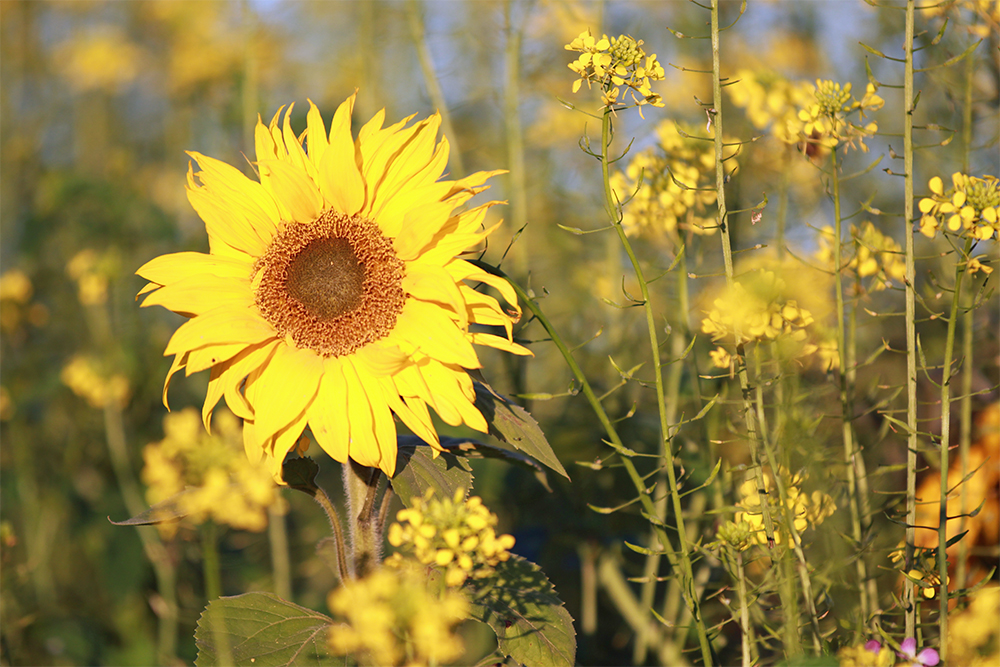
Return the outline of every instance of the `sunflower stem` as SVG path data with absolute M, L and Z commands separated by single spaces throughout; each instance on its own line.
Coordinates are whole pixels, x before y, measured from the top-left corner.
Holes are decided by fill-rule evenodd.
M 334 545 L 336 550 L 338 571 L 341 582 L 345 582 L 352 578 L 354 573 L 353 568 L 349 566 L 347 558 L 342 525 L 335 507 L 329 496 L 321 486 L 315 484 L 308 494 L 319 504 L 326 514 L 334 536 Z
M 350 567 L 355 577 L 360 578 L 373 571 L 381 560 L 382 535 L 378 523 L 378 516 L 373 515 L 373 510 L 381 475 L 380 470 L 363 466 L 351 460 L 342 466 L 345 493 L 348 511 L 348 523 L 351 541 Z

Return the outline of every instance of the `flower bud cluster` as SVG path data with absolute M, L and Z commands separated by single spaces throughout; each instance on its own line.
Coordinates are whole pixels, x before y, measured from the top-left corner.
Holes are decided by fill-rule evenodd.
M 474 496 L 463 502 L 464 489 L 459 489 L 452 499 L 434 499 L 432 489 L 423 497 L 414 499 L 412 506 L 397 512 L 397 522 L 391 525 L 388 532 L 388 541 L 392 546 L 411 553 L 422 564 L 439 566 L 445 573 L 445 581 L 448 586 L 460 586 L 468 577 L 481 578 L 488 576 L 497 565 L 509 558 L 509 550 L 515 544 L 512 535 L 496 535 L 497 516 L 489 511 L 482 503 L 481 498 Z M 386 562 L 397 564 L 404 560 L 398 552 Z
M 664 106 L 660 95 L 652 91 L 650 82 L 663 80 L 665 73 L 655 54 L 647 55 L 642 47 L 644 42 L 625 35 L 609 38 L 604 34 L 599 40 L 595 39 L 588 28 L 563 48 L 582 53 L 576 60 L 567 66 L 580 77 L 573 84 L 572 92 L 577 93 L 585 81 L 589 88 L 595 83 L 602 91 L 602 103 L 607 107 L 629 104 L 620 89 L 626 87 L 626 95 L 631 94 L 631 102 L 640 107 L 647 104 L 657 107 Z
M 941 178 L 936 176 L 930 179 L 929 185 L 932 195 L 920 200 L 919 209 L 922 215 L 919 225 L 920 232 L 929 238 L 934 238 L 939 228 L 945 226 L 948 231 L 970 239 L 988 240 L 1000 229 L 1000 181 L 997 177 L 988 175 L 978 178 L 957 172 L 952 175 L 953 187 L 946 192 Z
M 868 84 L 863 98 L 859 101 L 851 96 L 851 83 L 843 85 L 829 80 L 817 80 L 813 93 L 813 100 L 800 109 L 794 117 L 788 118 L 784 134 L 788 139 L 802 144 L 806 153 L 812 156 L 823 150 L 831 150 L 842 144 L 868 151 L 863 141 L 877 133 L 877 123 L 873 121 L 863 124 L 855 124 L 846 118 L 856 110 L 859 114 L 860 122 L 864 122 L 865 112 L 881 109 L 885 102 L 877 93 L 877 89 L 872 82 Z

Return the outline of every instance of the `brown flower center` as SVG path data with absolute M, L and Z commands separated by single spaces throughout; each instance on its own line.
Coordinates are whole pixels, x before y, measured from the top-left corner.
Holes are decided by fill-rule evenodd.
M 404 273 L 404 263 L 396 256 L 391 243 L 371 220 L 327 210 L 311 223 L 286 223 L 254 265 L 255 301 L 260 313 L 275 329 L 280 336 L 290 336 L 297 346 L 310 349 L 324 356 L 343 356 L 384 337 L 392 331 L 406 298 L 401 283 Z

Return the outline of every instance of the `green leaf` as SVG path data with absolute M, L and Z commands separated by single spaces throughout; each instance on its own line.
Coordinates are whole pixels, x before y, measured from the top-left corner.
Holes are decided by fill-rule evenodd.
M 470 489 L 472 485 L 472 471 L 470 465 L 464 458 L 448 453 L 441 453 L 435 458 L 430 447 L 414 436 L 398 436 L 397 470 L 392 479 L 392 487 L 405 506 L 410 507 L 413 498 L 422 497 L 429 488 L 433 488 L 437 498 L 452 498 L 458 488 Z
M 469 598 L 472 605 L 472 618 L 487 624 L 497 633 L 499 651 L 519 663 L 529 665 L 544 665 L 552 667 L 571 666 L 575 664 L 576 642 L 572 619 L 557 596 L 550 582 L 536 565 L 513 554 L 508 561 L 500 563 L 492 577 L 468 581 L 462 590 Z
M 476 459 L 493 458 L 520 465 L 534 471 L 536 479 L 551 493 L 551 489 L 548 483 L 546 473 L 540 464 L 530 457 L 524 454 L 469 438 L 440 437 L 439 441 L 442 447 L 452 454 L 469 459 Z M 404 435 L 397 438 L 399 445 L 430 446 L 416 436 Z
M 333 622 L 329 617 L 286 601 L 270 593 L 254 592 L 232 597 L 224 597 L 210 602 L 199 619 L 195 633 L 198 654 L 195 664 L 199 667 L 208 667 L 224 664 L 253 667 L 271 667 L 295 665 L 346 665 L 346 658 L 332 656 L 327 647 L 327 630 Z
M 119 526 L 130 526 L 153 525 L 172 521 L 176 521 L 188 516 L 189 512 L 181 509 L 179 500 L 189 494 L 200 491 L 200 487 L 190 487 L 152 506 L 147 510 L 131 518 L 118 522 L 108 519 L 113 524 Z
M 530 456 L 568 479 L 569 475 L 562 466 L 537 423 L 529 413 L 496 392 L 480 376 L 474 382 L 476 398 L 475 404 L 489 424 L 489 433 L 501 441 Z
M 318 489 L 314 479 L 319 471 L 319 466 L 314 460 L 308 457 L 301 457 L 286 460 L 282 466 L 282 479 L 289 487 L 305 493 L 314 497 Z

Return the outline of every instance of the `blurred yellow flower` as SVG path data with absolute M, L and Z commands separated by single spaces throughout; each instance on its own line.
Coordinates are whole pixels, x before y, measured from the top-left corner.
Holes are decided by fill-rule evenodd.
M 463 502 L 464 489 L 459 489 L 451 500 L 434 498 L 431 488 L 424 497 L 414 499 L 412 507 L 398 511 L 397 522 L 389 526 L 388 541 L 393 546 L 410 553 L 423 565 L 438 565 L 445 573 L 445 581 L 448 586 L 460 586 L 468 577 L 479 578 L 489 576 L 499 563 L 509 559 L 509 550 L 515 544 L 512 535 L 495 535 L 497 517 L 486 508 L 479 497 L 472 497 Z M 391 565 L 398 565 L 404 562 L 399 552 L 386 561 Z
M 869 646 L 870 642 L 863 645 L 842 647 L 836 654 L 838 667 L 893 667 L 896 663 L 896 654 L 887 646 L 880 645 L 877 647 Z
M 869 220 L 859 228 L 851 224 L 850 231 L 853 243 L 842 247 L 841 260 L 846 269 L 855 275 L 857 286 L 860 290 L 864 278 L 872 278 L 864 288 L 868 291 L 880 291 L 897 284 L 901 284 L 905 276 L 905 263 L 902 249 L 897 242 L 877 229 Z M 819 247 L 815 255 L 817 262 L 834 272 L 834 229 L 830 226 L 820 228 Z
M 996 34 L 1000 28 L 1000 0 L 952 0 L 950 1 L 928 5 L 926 9 L 920 12 L 921 16 L 927 18 L 945 16 L 953 13 L 956 20 L 954 24 L 966 30 L 972 35 L 981 39 L 985 40 Z
M 422 568 L 404 567 L 400 568 L 380 568 L 362 579 L 348 581 L 330 593 L 328 600 L 329 608 L 339 620 L 329 630 L 329 644 L 334 655 L 349 655 L 361 665 L 393 666 L 398 665 L 417 666 L 447 664 L 459 658 L 464 648 L 460 639 L 454 632 L 454 627 L 468 616 L 469 604 L 462 595 L 451 589 L 433 591 Z
M 189 373 L 212 369 L 203 412 L 206 424 L 221 397 L 243 421 L 247 455 L 255 462 L 264 457 L 277 478 L 285 457 L 307 425 L 322 448 L 338 462 L 348 459 L 395 475 L 397 448 L 394 415 L 437 451 L 441 447 L 428 408 L 432 406 L 445 423 L 486 431 L 488 424 L 474 404 L 475 394 L 467 369 L 481 367 L 474 345 L 486 345 L 517 354 L 532 354 L 512 340 L 512 325 L 519 315 L 516 295 L 508 283 L 456 256 L 481 243 L 497 226 L 479 230 L 492 201 L 456 214 L 454 210 L 485 189 L 481 184 L 495 172 L 478 172 L 460 181 L 438 181 L 448 161 L 448 141 L 437 142 L 438 114 L 407 129 L 404 121 L 384 129 L 381 111 L 353 139 L 351 122 L 354 94 L 337 109 L 329 134 L 318 109 L 310 104 L 305 134 L 297 137 L 290 125 L 291 109 L 256 127 L 257 183 L 223 162 L 192 152 L 201 170 L 188 169 L 188 197 L 208 230 L 210 254 L 189 252 L 161 256 L 147 263 L 136 272 L 151 282 L 140 293 L 148 295 L 142 306 L 160 305 L 191 318 L 176 331 L 164 353 L 175 357 L 165 384 L 182 368 Z M 505 311 L 495 298 L 473 289 L 480 282 L 495 288 L 511 306 Z M 469 329 L 473 323 L 503 328 L 506 337 Z
M 795 530 L 800 533 L 810 526 L 818 526 L 836 511 L 836 505 L 832 497 L 822 491 L 816 490 L 809 494 L 801 490 L 809 476 L 804 472 L 792 474 L 782 466 L 779 470 L 786 494 L 785 506 L 789 512 Z M 768 543 L 764 528 L 761 504 L 761 496 L 758 492 L 755 479 L 746 479 L 739 489 L 741 499 L 736 505 L 743 509 L 737 512 L 734 519 L 735 523 L 746 522 L 751 526 L 752 538 L 755 542 L 762 545 Z M 787 531 L 780 511 L 781 505 L 771 470 L 766 470 L 764 481 L 767 502 L 775 522 L 774 538 L 777 543 L 781 544 Z
M 110 372 L 92 357 L 85 355 L 76 355 L 63 368 L 60 375 L 61 380 L 78 396 L 86 400 L 92 408 L 101 409 L 109 405 L 123 407 L 128 401 L 130 394 L 129 382 L 125 376 L 119 373 Z
M 721 347 L 719 347 L 709 352 L 713 366 L 722 369 L 728 369 L 732 362 L 732 357 L 728 351 Z
M 971 601 L 967 609 L 949 614 L 948 633 L 948 664 L 961 665 L 968 667 L 990 667 L 1000 664 L 1000 625 L 996 622 L 1000 615 L 1000 586 L 989 585 L 972 594 Z
M 31 298 L 33 294 L 33 287 L 31 282 L 27 275 L 19 269 L 12 269 L 0 275 L 0 301 L 5 300 L 9 300 L 22 305 L 27 303 Z
M 184 491 L 176 500 L 177 510 L 198 524 L 208 519 L 243 530 L 262 531 L 267 527 L 268 508 L 279 500 L 276 487 L 270 471 L 264 466 L 250 463 L 243 452 L 243 441 L 238 420 L 229 411 L 221 410 L 214 416 L 214 434 L 205 431 L 197 410 L 192 407 L 164 417 L 164 439 L 147 445 L 143 450 L 144 466 L 141 479 L 147 486 L 147 501 L 154 506 Z M 165 537 L 172 537 L 178 528 L 175 522 L 156 524 Z
M 865 112 L 881 109 L 885 102 L 877 93 L 875 86 L 869 82 L 862 100 L 855 99 L 851 94 L 852 84 L 848 83 L 843 85 L 829 80 L 817 80 L 812 100 L 798 110 L 796 116 L 786 121 L 785 136 L 804 145 L 806 153 L 811 156 L 821 154 L 823 150 L 829 150 L 841 145 L 869 150 L 863 141 L 877 133 L 877 123 L 856 124 L 848 120 L 848 114 L 858 110 L 860 122 L 864 122 Z
M 702 322 L 702 331 L 710 335 L 713 341 L 725 340 L 733 344 L 748 343 L 756 340 L 775 339 L 784 336 L 798 342 L 806 339 L 805 328 L 814 322 L 810 311 L 798 306 L 797 301 L 784 299 L 785 283 L 771 271 L 756 270 L 746 273 L 724 291 L 722 296 L 714 301 Z M 815 349 L 803 349 L 803 354 L 812 353 Z
M 943 225 L 948 231 L 970 239 L 985 240 L 992 238 L 1000 227 L 1000 181 L 994 176 L 988 175 L 978 178 L 957 172 L 952 175 L 953 187 L 945 192 L 942 178 L 935 176 L 928 181 L 932 196 L 920 199 L 918 207 L 922 215 L 919 225 L 920 232 L 931 239 Z
M 650 82 L 663 80 L 665 73 L 655 54 L 647 55 L 642 47 L 644 42 L 625 35 L 609 38 L 604 34 L 598 41 L 587 28 L 563 48 L 582 53 L 576 60 L 567 66 L 580 77 L 572 84 L 573 93 L 578 92 L 585 81 L 589 89 L 595 83 L 602 92 L 602 102 L 607 108 L 619 104 L 633 104 L 641 109 L 643 105 L 649 104 L 655 107 L 663 107 L 661 96 L 652 91 Z M 631 102 L 626 101 L 626 96 L 621 94 L 622 85 L 626 90 L 626 95 L 631 95 Z
M 81 32 L 56 48 L 55 61 L 62 74 L 74 89 L 80 92 L 99 90 L 112 94 L 121 87 L 135 80 L 142 70 L 145 55 L 142 49 L 134 44 L 117 28 L 106 26 L 102 29 L 91 33 Z
M 704 133 L 694 126 L 669 119 L 657 127 L 657 144 L 635 154 L 623 172 L 614 172 L 611 177 L 611 187 L 623 204 L 622 225 L 629 236 L 645 236 L 653 239 L 676 238 L 679 229 L 700 234 L 712 234 L 717 226 L 715 178 L 715 156 L 713 143 L 704 140 Z M 727 138 L 724 153 L 725 161 L 732 157 L 738 148 Z M 726 171 L 731 172 L 736 166 L 733 161 L 727 161 Z
M 797 143 L 800 137 L 788 135 L 789 123 L 794 121 L 800 108 L 804 108 L 813 97 L 813 89 L 810 84 L 803 82 L 793 82 L 771 69 L 739 69 L 735 76 L 736 82 L 725 88 L 736 106 L 744 109 L 748 119 L 758 129 L 764 129 L 771 126 L 775 136 L 785 143 Z

